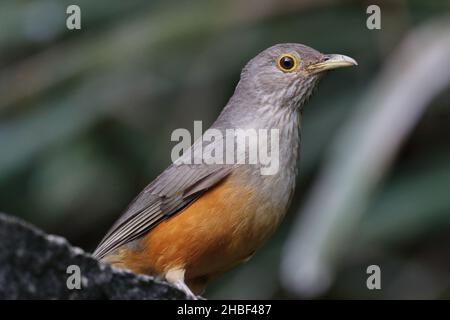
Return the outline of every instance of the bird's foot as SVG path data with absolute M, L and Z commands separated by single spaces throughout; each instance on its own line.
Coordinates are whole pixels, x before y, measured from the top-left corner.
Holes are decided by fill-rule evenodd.
M 198 298 L 190 289 L 186 284 L 184 281 L 184 277 L 185 271 L 184 269 L 172 269 L 174 270 L 169 270 L 165 275 L 166 280 L 180 290 L 184 292 L 189 300 L 198 300 Z
M 189 301 L 190 300 L 198 300 L 198 298 L 189 288 L 184 282 L 178 282 L 173 284 L 179 289 L 185 293 Z

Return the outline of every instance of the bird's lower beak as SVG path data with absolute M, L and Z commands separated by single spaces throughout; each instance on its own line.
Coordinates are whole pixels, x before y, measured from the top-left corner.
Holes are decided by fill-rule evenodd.
M 328 54 L 324 56 L 324 60 L 318 63 L 308 66 L 307 69 L 311 74 L 316 74 L 328 70 L 344 67 L 355 66 L 359 64 L 352 58 L 344 55 L 334 54 Z

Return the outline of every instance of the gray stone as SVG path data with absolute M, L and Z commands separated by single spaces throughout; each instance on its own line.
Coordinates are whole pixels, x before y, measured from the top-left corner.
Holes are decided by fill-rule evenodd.
M 34 227 L 16 218 L 0 213 L 0 299 L 183 299 L 187 297 L 183 293 L 165 282 L 148 276 L 138 275 L 102 264 L 81 249 L 72 246 L 62 237 L 48 235 Z M 71 265 L 79 266 L 81 274 L 81 289 L 68 289 L 67 280 L 72 274 L 67 274 L 67 268 Z

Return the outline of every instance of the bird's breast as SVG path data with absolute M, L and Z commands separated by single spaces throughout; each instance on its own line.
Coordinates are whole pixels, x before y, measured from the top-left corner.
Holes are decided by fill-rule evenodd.
M 285 152 L 281 155 L 279 171 L 272 175 L 261 175 L 258 165 L 240 165 L 234 168 L 231 174 L 212 188 L 208 190 L 184 210 L 157 225 L 140 240 L 136 250 L 123 249 L 116 258 L 119 266 L 125 267 L 139 273 L 162 274 L 173 268 L 182 268 L 186 270 L 186 279 L 195 279 L 201 277 L 208 277 L 222 273 L 250 256 L 270 237 L 282 220 L 287 210 L 294 190 L 298 142 L 297 131 L 292 127 L 287 127 L 281 136 L 280 152 Z

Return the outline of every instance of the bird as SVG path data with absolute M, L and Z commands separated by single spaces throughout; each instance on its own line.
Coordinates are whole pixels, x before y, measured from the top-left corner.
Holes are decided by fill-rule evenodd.
M 106 234 L 92 255 L 102 262 L 137 273 L 160 277 L 184 292 L 189 299 L 197 299 L 209 283 L 227 271 L 243 262 L 248 261 L 276 230 L 288 210 L 294 192 L 300 151 L 301 121 L 304 107 L 320 80 L 329 70 L 358 65 L 354 59 L 341 54 L 324 54 L 308 46 L 297 43 L 285 43 L 272 46 L 259 53 L 244 66 L 233 94 L 210 128 L 224 132 L 229 129 L 278 130 L 279 168 L 274 174 L 261 174 L 262 163 L 192 163 L 175 161 L 144 189 L 131 203 Z M 198 139 L 190 147 L 190 152 L 205 143 L 202 139 Z M 214 141 L 222 146 L 224 141 Z M 245 151 L 246 160 L 249 154 Z

